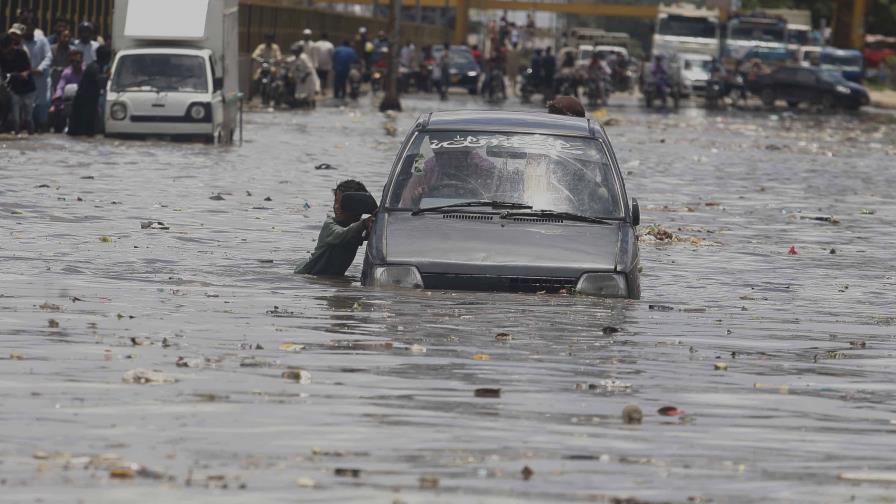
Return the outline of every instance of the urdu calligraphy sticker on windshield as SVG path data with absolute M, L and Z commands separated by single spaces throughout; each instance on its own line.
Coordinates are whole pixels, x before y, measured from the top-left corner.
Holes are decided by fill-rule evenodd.
M 523 135 L 513 136 L 495 135 L 469 136 L 463 137 L 459 135 L 452 140 L 431 140 L 430 146 L 433 150 L 461 148 L 492 147 L 500 147 L 518 149 L 528 152 L 534 152 L 559 154 L 578 155 L 584 154 L 584 147 L 579 143 L 574 143 L 554 137 L 539 135 Z

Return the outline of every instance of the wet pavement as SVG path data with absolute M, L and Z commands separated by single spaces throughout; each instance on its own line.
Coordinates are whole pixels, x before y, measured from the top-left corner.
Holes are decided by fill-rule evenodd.
M 893 502 L 896 465 L 891 453 L 896 429 L 894 262 L 896 206 L 896 127 L 891 116 L 768 112 L 705 112 L 691 107 L 674 114 L 644 113 L 631 100 L 618 99 L 605 120 L 628 186 L 642 207 L 642 301 L 561 296 L 365 290 L 359 284 L 360 256 L 343 282 L 292 275 L 292 268 L 312 249 L 338 180 L 358 177 L 378 196 L 401 139 L 417 114 L 432 108 L 485 108 L 485 104 L 455 95 L 447 104 L 407 97 L 389 137 L 390 122 L 363 100 L 360 108 L 319 107 L 315 112 L 253 112 L 246 117 L 246 143 L 241 149 L 156 141 L 75 140 L 59 136 L 0 140 L 0 410 L 0 502 L 247 502 L 751 502 Z M 621 413 L 631 403 L 643 411 L 642 424 L 625 424 Z M 475 397 L 479 388 L 501 388 L 499 397 Z M 663 406 L 675 406 L 677 417 L 657 414 Z M 314 170 L 322 162 L 335 170 Z

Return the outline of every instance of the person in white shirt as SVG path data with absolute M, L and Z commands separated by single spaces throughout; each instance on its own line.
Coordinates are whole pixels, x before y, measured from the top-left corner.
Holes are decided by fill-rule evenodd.
M 81 51 L 83 56 L 83 63 L 85 67 L 96 60 L 96 51 L 100 44 L 93 39 L 94 31 L 93 25 L 88 22 L 83 22 L 79 24 L 77 32 L 78 38 L 75 42 L 71 44 L 71 49 Z
M 335 48 L 333 44 L 328 39 L 328 33 L 321 33 L 321 39 L 316 42 L 312 48 L 312 58 L 316 63 L 316 70 L 321 88 L 321 96 L 325 95 L 330 72 L 331 72 L 333 64 L 333 55 Z

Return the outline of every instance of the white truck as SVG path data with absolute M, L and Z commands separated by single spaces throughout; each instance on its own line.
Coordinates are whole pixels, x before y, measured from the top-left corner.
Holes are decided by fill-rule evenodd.
M 678 3 L 669 5 L 659 4 L 654 34 L 652 40 L 651 60 L 659 53 L 669 58 L 678 53 L 688 53 L 705 54 L 712 57 L 718 57 L 720 48 L 720 13 L 719 9 L 700 8 L 688 3 Z
M 238 88 L 238 0 L 114 0 L 112 47 L 116 54 L 107 88 L 105 111 L 105 130 L 107 136 L 137 136 L 200 137 L 219 143 L 232 143 L 236 127 L 240 96 Z

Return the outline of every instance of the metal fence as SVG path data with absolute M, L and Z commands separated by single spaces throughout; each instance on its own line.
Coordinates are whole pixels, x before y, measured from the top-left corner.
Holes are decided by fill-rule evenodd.
M 313 30 L 315 39 L 323 32 L 328 32 L 331 41 L 337 43 L 343 39 L 350 39 L 356 34 L 359 27 L 366 26 L 370 35 L 375 35 L 378 31 L 387 29 L 387 20 L 380 18 L 372 18 L 304 7 L 283 6 L 283 1 L 261 0 L 242 0 L 240 7 L 240 52 L 248 52 L 261 42 L 265 33 L 274 33 L 279 44 L 285 48 L 294 41 L 300 40 L 302 31 L 306 28 Z M 57 20 L 66 19 L 72 30 L 82 21 L 92 21 L 97 27 L 99 35 L 107 37 L 111 34 L 113 0 L 0 0 L 0 27 L 5 31 L 15 20 L 16 14 L 23 8 L 31 9 L 37 18 L 39 27 L 49 34 Z M 443 42 L 450 39 L 451 31 L 449 27 L 410 23 L 402 23 L 402 39 L 414 41 L 418 46 Z

